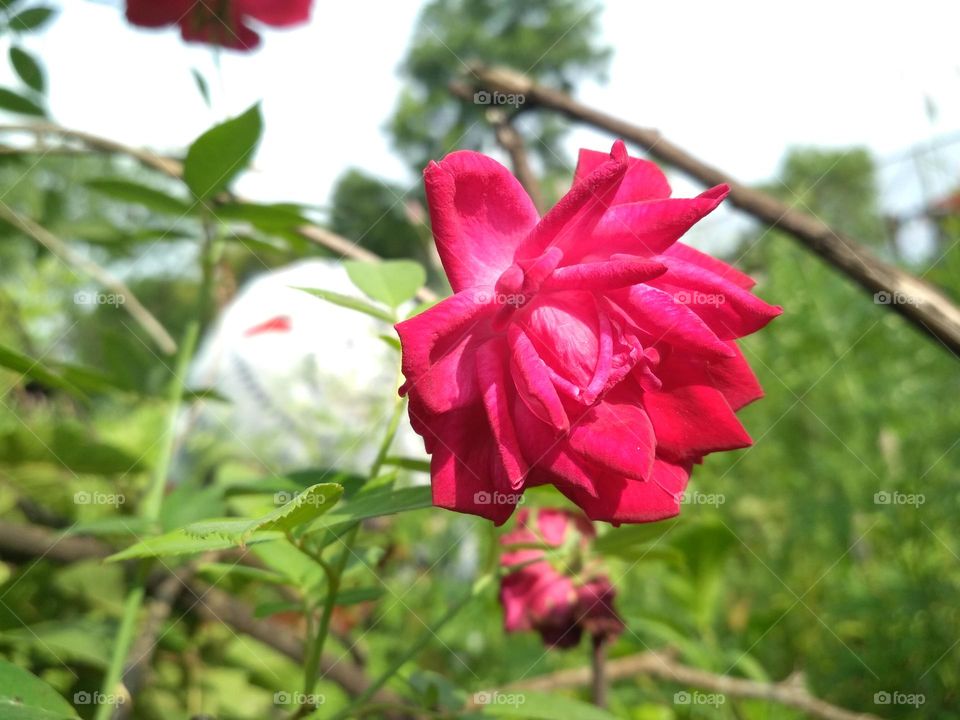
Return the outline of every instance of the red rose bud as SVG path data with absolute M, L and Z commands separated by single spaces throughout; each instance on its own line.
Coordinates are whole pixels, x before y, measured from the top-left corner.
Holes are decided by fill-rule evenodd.
M 559 572 L 545 557 L 544 550 L 530 545 L 540 544 L 547 547 L 558 548 L 570 544 L 582 553 L 596 534 L 588 519 L 578 513 L 564 510 L 544 508 L 537 511 L 521 510 L 517 516 L 517 528 L 501 537 L 501 544 L 508 548 L 501 556 L 501 566 L 515 569 L 504 576 L 501 582 L 500 599 L 504 609 L 504 627 L 507 632 L 538 631 L 547 647 L 567 648 L 577 645 L 584 630 L 596 637 L 613 638 L 622 631 L 623 625 L 613 608 L 614 590 L 605 576 L 595 575 L 584 581 Z M 521 546 L 510 551 L 510 546 Z

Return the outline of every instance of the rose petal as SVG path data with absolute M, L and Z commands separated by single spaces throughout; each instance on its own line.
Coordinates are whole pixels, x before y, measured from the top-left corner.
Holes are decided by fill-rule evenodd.
M 482 389 L 483 403 L 492 432 L 506 475 L 507 485 L 499 489 L 505 492 L 516 492 L 523 488 L 525 477 L 529 470 L 520 447 L 512 415 L 512 402 L 507 391 L 508 385 L 507 352 L 505 339 L 495 338 L 478 347 L 476 360 L 477 378 Z
M 459 151 L 447 155 L 440 163 L 432 162 L 423 173 L 433 232 L 442 263 L 454 292 L 478 286 L 493 286 L 499 277 L 513 262 L 517 246 L 537 223 L 539 216 L 531 200 L 520 184 L 506 168 L 487 156 L 471 151 Z
M 668 267 L 667 273 L 649 281 L 649 285 L 669 293 L 678 301 L 700 316 L 719 338 L 726 340 L 740 338 L 760 330 L 774 318 L 782 313 L 782 307 L 769 305 L 748 291 L 699 266 L 666 256 L 658 256 Z
M 717 207 L 729 191 L 728 186 L 719 186 L 690 199 L 668 199 L 629 203 L 613 207 L 605 214 L 594 230 L 590 243 L 583 243 L 579 254 L 567 253 L 566 262 L 603 259 L 617 253 L 645 256 L 661 254 L 672 245 L 695 224 Z
M 612 205 L 648 200 L 668 198 L 672 192 L 666 177 L 655 163 L 641 158 L 629 157 L 626 173 L 612 201 Z M 608 154 L 587 149 L 581 149 L 579 155 L 573 183 L 575 185 L 591 174 L 609 158 Z
M 656 434 L 658 456 L 680 462 L 693 461 L 711 452 L 739 449 L 751 445 L 752 441 L 724 397 L 718 390 L 705 386 L 692 385 L 676 388 L 668 392 L 658 391 L 648 391 L 643 394 L 643 402 Z
M 614 524 L 652 522 L 676 516 L 680 510 L 680 499 L 689 478 L 689 465 L 672 463 L 658 457 L 654 462 L 649 480 L 633 480 L 611 474 L 598 477 L 597 484 L 600 489 L 597 497 L 592 497 L 576 487 L 563 483 L 557 483 L 558 489 L 586 512 L 589 518 L 595 521 L 605 521 Z
M 682 242 L 676 242 L 664 251 L 665 255 L 672 256 L 691 264 L 697 265 L 746 290 L 750 290 L 756 283 L 750 276 L 738 270 L 732 266 L 720 260 L 701 252 Z

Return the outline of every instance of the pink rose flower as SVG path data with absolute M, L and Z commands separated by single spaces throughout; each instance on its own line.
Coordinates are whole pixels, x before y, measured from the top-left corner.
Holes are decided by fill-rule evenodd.
M 578 645 L 584 630 L 596 637 L 607 639 L 620 634 L 625 627 L 613 608 L 615 591 L 605 575 L 590 573 L 585 581 L 561 573 L 545 559 L 543 549 L 524 547 L 505 551 L 501 557 L 501 566 L 518 568 L 502 577 L 500 599 L 504 609 L 504 624 L 506 632 L 538 631 L 547 646 L 565 648 Z M 517 515 L 517 529 L 505 534 L 501 539 L 503 546 L 539 544 L 559 548 L 570 539 L 585 551 L 595 534 L 590 521 L 578 513 L 557 509 L 545 509 L 533 512 L 523 508 Z
M 195 0 L 127 0 L 126 17 L 131 24 L 146 27 L 161 27 L 175 24 L 180 26 L 182 36 L 185 41 L 204 43 L 244 51 L 252 50 L 259 45 L 260 35 L 248 25 L 251 20 L 278 27 L 284 27 L 304 23 L 309 19 L 312 0 L 206 0 L 202 3 Z
M 436 244 L 455 295 L 398 325 L 410 418 L 430 454 L 434 504 L 504 523 L 526 487 L 551 483 L 595 520 L 623 523 L 648 522 L 676 515 L 692 466 L 709 453 L 746 447 L 752 442 L 734 412 L 763 393 L 734 340 L 759 330 L 781 311 L 751 294 L 752 279 L 730 266 L 677 241 L 726 197 L 729 188 L 720 185 L 690 199 L 671 199 L 667 179 L 652 162 L 628 157 L 620 140 L 609 155 L 582 149 L 571 190 L 541 219 L 519 182 L 498 162 L 476 152 L 458 151 L 425 168 L 425 186 Z

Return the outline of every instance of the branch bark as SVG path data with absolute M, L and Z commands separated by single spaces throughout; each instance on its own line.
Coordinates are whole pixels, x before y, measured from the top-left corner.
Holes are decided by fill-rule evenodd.
M 678 663 L 668 652 L 650 651 L 606 661 L 606 676 L 610 682 L 634 678 L 643 675 L 724 695 L 733 698 L 765 700 L 796 709 L 819 720 L 881 720 L 871 713 L 858 713 L 839 707 L 813 696 L 797 678 L 777 683 L 766 683 L 712 673 Z M 513 692 L 525 690 L 545 692 L 590 685 L 592 678 L 592 668 L 585 667 L 560 671 L 509 685 L 503 690 Z
M 503 68 L 473 66 L 470 75 L 476 85 L 469 90 L 484 90 L 525 95 L 525 106 L 535 106 L 555 111 L 573 120 L 608 132 L 635 144 L 663 163 L 674 166 L 691 177 L 709 186 L 727 183 L 731 189 L 729 197 L 732 204 L 768 225 L 779 228 L 872 294 L 885 293 L 877 301 L 900 314 L 926 334 L 935 339 L 955 355 L 960 354 L 960 307 L 939 289 L 918 277 L 878 258 L 869 250 L 851 238 L 836 231 L 817 217 L 791 207 L 768 194 L 740 183 L 723 171 L 697 158 L 665 138 L 655 130 L 644 128 L 594 109 L 557 90 L 536 84 L 528 77 Z

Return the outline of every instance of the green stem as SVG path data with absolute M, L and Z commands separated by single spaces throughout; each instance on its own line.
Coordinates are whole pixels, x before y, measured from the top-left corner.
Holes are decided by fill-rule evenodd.
M 347 530 L 343 541 L 344 547 L 335 566 L 327 573 L 328 579 L 328 590 L 325 600 L 317 634 L 309 640 L 304 675 L 304 695 L 312 695 L 316 685 L 321 657 L 327 636 L 340 585 L 341 578 L 358 531 L 359 524 L 355 524 Z
M 387 430 L 371 469 L 370 474 L 370 479 L 376 478 L 388 456 L 389 449 L 393 442 L 405 409 L 405 399 L 398 396 L 388 425 Z
M 414 657 L 439 634 L 440 630 L 450 621 L 472 600 L 483 591 L 493 579 L 493 575 L 485 575 L 476 581 L 469 592 L 450 607 L 444 615 L 430 628 L 424 633 L 381 675 L 375 680 L 361 693 L 357 696 L 349 706 L 333 716 L 331 720 L 339 720 L 357 715 L 360 707 L 371 698 L 410 660 Z M 311 716 L 309 720 L 320 720 L 322 714 L 318 711 Z
M 314 555 L 315 560 L 324 567 L 328 581 L 328 588 L 317 633 L 308 640 L 307 657 L 304 668 L 304 695 L 308 697 L 312 695 L 317 681 L 322 654 L 328 634 L 333 611 L 335 607 L 343 572 L 355 541 L 360 523 L 355 523 L 345 532 L 342 540 L 343 548 L 335 567 L 332 567 L 318 555 Z M 370 480 L 377 477 L 386 459 L 402 418 L 405 405 L 404 399 L 398 396 L 387 429 L 369 473 Z
M 168 395 L 169 410 L 167 420 L 167 432 L 145 496 L 139 507 L 139 516 L 154 523 L 160 517 L 167 478 L 175 447 L 175 430 L 185 388 L 185 377 L 196 347 L 202 322 L 208 311 L 213 278 L 216 244 L 209 234 L 203 246 L 203 272 L 196 315 L 187 325 L 177 355 Z M 132 585 L 125 598 L 120 626 L 112 649 L 111 658 L 102 683 L 102 694 L 106 696 L 118 694 L 118 686 L 121 682 L 125 664 L 136 633 L 138 617 L 145 594 L 146 581 L 150 568 L 149 561 L 142 561 L 139 565 Z M 108 703 L 98 703 L 93 720 L 108 720 L 115 706 Z

